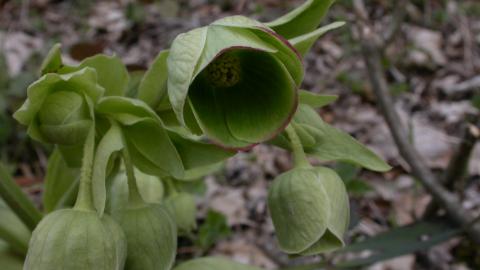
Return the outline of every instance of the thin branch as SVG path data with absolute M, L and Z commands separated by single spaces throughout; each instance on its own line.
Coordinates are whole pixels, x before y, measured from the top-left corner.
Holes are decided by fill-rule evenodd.
M 476 143 L 480 138 L 480 120 L 476 119 L 479 116 L 474 116 L 466 125 L 464 129 L 460 145 L 459 145 L 449 162 L 442 179 L 442 185 L 446 187 L 449 191 L 454 191 L 455 186 L 460 186 L 464 179 L 466 174 L 470 157 Z M 424 216 L 428 218 L 434 216 L 438 210 L 438 204 L 431 202 L 427 207 Z
M 466 231 L 474 242 L 480 244 L 480 225 L 469 226 L 474 219 L 469 212 L 464 210 L 458 197 L 444 188 L 429 169 L 426 163 L 416 150 L 410 143 L 408 139 L 408 135 L 405 130 L 399 116 L 394 108 L 394 103 L 389 92 L 389 87 L 381 61 L 382 41 L 378 35 L 372 31 L 367 29 L 363 34 L 361 42 L 362 51 L 374 92 L 377 98 L 378 105 L 388 125 L 395 142 L 402 157 L 409 165 L 414 176 L 417 177 L 441 207 L 445 209 L 449 217 Z
M 391 43 L 397 35 L 401 28 L 403 22 L 407 13 L 406 12 L 406 7 L 408 3 L 408 0 L 399 0 L 395 2 L 394 11 L 392 17 L 392 21 L 387 29 L 383 38 L 385 46 Z
M 443 180 L 443 184 L 446 188 L 450 190 L 454 190 L 456 183 L 462 180 L 465 176 L 467 172 L 468 164 L 475 145 L 480 136 L 479 120 L 477 120 L 476 123 L 468 123 L 465 128 L 463 132 L 462 140 L 456 151 L 452 157 L 446 170 Z

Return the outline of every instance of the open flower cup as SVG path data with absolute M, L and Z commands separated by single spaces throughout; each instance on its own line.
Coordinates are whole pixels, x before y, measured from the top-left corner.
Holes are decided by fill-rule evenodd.
M 296 109 L 298 101 L 297 90 L 303 78 L 303 69 L 301 57 L 287 40 L 278 35 L 265 25 L 242 16 L 234 16 L 219 20 L 206 27 L 198 28 L 177 37 L 173 43 L 168 59 L 168 96 L 178 120 L 192 130 L 199 129 L 214 141 L 227 148 L 242 149 L 270 139 L 280 132 L 289 122 Z M 189 112 L 194 117 L 188 117 Z

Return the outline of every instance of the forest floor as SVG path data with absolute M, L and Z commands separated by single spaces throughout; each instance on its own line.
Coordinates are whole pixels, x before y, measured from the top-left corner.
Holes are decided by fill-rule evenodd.
M 10 116 L 24 98 L 27 85 L 35 79 L 36 71 L 42 58 L 54 43 L 62 43 L 65 60 L 72 63 L 96 53 L 118 54 L 132 71 L 146 69 L 159 51 L 168 48 L 175 36 L 182 32 L 209 23 L 218 18 L 240 13 L 264 21 L 271 20 L 303 2 L 282 0 L 230 0 L 83 1 L 31 0 L 27 1 L 0 1 L 0 147 L 1 159 L 17 169 L 17 181 L 39 200 L 49 150 L 25 138 L 25 131 L 13 122 Z M 412 142 L 434 171 L 440 173 L 445 169 L 456 148 L 462 141 L 461 132 L 468 117 L 478 117 L 480 105 L 480 1 L 415 0 L 405 7 L 407 15 L 396 38 L 387 49 L 384 60 L 396 109 L 408 127 Z M 319 93 L 339 95 L 337 102 L 319 111 L 324 120 L 345 131 L 367 145 L 394 166 L 390 172 L 382 174 L 369 172 L 346 164 L 329 164 L 348 180 L 353 216 L 348 236 L 350 240 L 378 234 L 392 228 L 412 223 L 422 217 L 431 197 L 409 173 L 409 168 L 399 155 L 386 124 L 377 109 L 357 39 L 356 17 L 351 1 L 339 0 L 333 7 L 324 23 L 343 19 L 347 25 L 324 36 L 314 47 L 305 60 L 306 72 L 303 88 Z M 221 172 L 205 178 L 198 217 L 200 223 L 205 221 L 209 208 L 226 216 L 228 228 L 224 230 L 212 225 L 212 230 L 218 230 L 219 242 L 211 247 L 200 248 L 187 239 L 180 244 L 179 258 L 187 258 L 203 253 L 226 255 L 239 261 L 272 269 L 290 264 L 305 263 L 305 259 L 290 259 L 279 251 L 275 241 L 273 226 L 268 216 L 266 204 L 267 188 L 276 175 L 291 167 L 291 159 L 286 152 L 270 146 L 260 145 L 229 160 Z M 367 269 L 480 269 L 480 251 L 471 253 L 460 238 L 453 238 L 423 253 L 406 255 L 372 265 Z M 464 208 L 480 213 L 480 145 L 476 146 L 471 157 L 467 177 L 463 183 Z M 366 2 L 367 12 L 373 20 L 375 29 L 381 33 L 392 19 L 393 1 L 372 0 Z M 311 261 L 339 259 L 335 253 L 322 257 L 307 259 Z

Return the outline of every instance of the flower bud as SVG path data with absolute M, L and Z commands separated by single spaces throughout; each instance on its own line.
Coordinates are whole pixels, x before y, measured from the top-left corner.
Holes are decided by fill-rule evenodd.
M 77 93 L 66 91 L 57 91 L 46 97 L 42 106 L 39 111 L 39 117 L 38 118 L 40 131 L 50 142 L 67 145 L 71 145 L 84 140 L 90 127 L 92 121 L 91 121 L 87 105 L 83 97 Z
M 84 68 L 78 71 L 66 74 L 48 73 L 35 82 L 27 90 L 28 98 L 19 110 L 13 116 L 21 123 L 28 126 L 28 134 L 33 138 L 41 142 L 56 144 L 63 146 L 75 146 L 83 143 L 87 135 L 92 123 L 93 113 L 93 105 L 103 93 L 104 89 L 97 84 L 97 79 L 95 70 L 90 68 Z
M 274 33 L 271 29 L 260 23 L 241 16 L 234 16 L 219 20 L 206 27 L 195 29 L 178 37 L 173 43 L 168 60 L 168 92 L 171 103 L 179 121 L 188 127 L 193 126 L 187 120 L 188 113 L 192 112 L 199 128 L 214 141 L 228 148 L 245 148 L 272 138 L 287 125 L 297 106 L 297 88 L 303 77 L 303 68 L 301 60 L 294 48 L 284 39 Z
M 81 270 L 97 269 L 100 270 L 123 270 L 126 256 L 126 241 L 125 236 L 120 227 L 109 217 L 105 215 L 101 218 L 93 211 L 86 211 L 70 209 L 65 209 L 53 212 L 44 218 L 33 232 L 24 266 L 24 270 L 54 270 L 58 269 Z
M 343 182 L 333 170 L 322 167 L 315 168 L 296 168 L 277 177 L 269 190 L 268 199 L 268 204 L 281 250 L 291 254 L 311 255 L 331 251 L 343 247 L 344 243 L 342 238 L 348 227 L 349 221 L 349 205 L 348 196 Z
M 166 208 L 174 219 L 178 229 L 179 233 L 188 233 L 196 228 L 196 205 L 194 197 L 190 194 L 182 192 L 183 193 L 178 193 L 171 196 L 166 199 L 165 204 Z
M 138 207 L 132 206 L 123 210 L 114 212 L 114 219 L 117 220 L 124 231 L 127 239 L 128 252 L 125 269 L 134 270 L 169 270 L 172 266 L 175 259 L 177 243 L 177 234 L 175 224 L 171 217 L 165 209 L 157 204 L 144 204 Z

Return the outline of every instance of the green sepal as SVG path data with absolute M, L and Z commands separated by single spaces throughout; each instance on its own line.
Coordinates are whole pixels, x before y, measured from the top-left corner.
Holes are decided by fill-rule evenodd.
M 82 156 L 77 153 L 81 153 L 83 149 L 83 142 L 79 142 L 78 144 L 72 145 L 57 145 L 57 147 L 68 167 L 73 168 L 80 168 L 81 166 L 82 160 Z
M 292 121 L 294 127 L 302 133 L 309 133 L 308 141 L 302 141 L 306 153 L 323 161 L 342 161 L 355 164 L 373 171 L 377 171 L 382 172 L 390 170 L 390 166 L 373 152 L 364 146 L 348 134 L 333 127 L 324 122 L 314 109 L 307 105 L 301 103 Z M 286 134 L 281 134 L 271 141 L 272 144 L 288 149 L 291 148 L 288 140 Z M 312 136 L 316 142 L 313 145 L 311 141 Z
M 119 57 L 114 55 L 110 56 L 102 54 L 98 54 L 84 59 L 78 66 L 65 66 L 57 72 L 67 74 L 83 69 L 86 67 L 93 68 L 97 72 L 98 78 L 98 84 L 105 89 L 104 96 L 123 96 L 126 92 L 129 82 L 129 73 Z
M 289 39 L 306 34 L 316 29 L 320 25 L 321 21 L 330 7 L 336 0 L 308 0 L 300 6 L 290 12 L 275 20 L 265 24 L 285 38 Z
M 276 178 L 269 190 L 268 197 L 268 205 L 281 250 L 291 254 L 296 254 L 300 253 L 316 243 L 319 238 L 326 232 L 328 224 L 329 210 L 329 202 L 326 191 L 320 181 L 312 170 L 300 169 L 295 169 L 280 175 Z
M 43 206 L 46 213 L 48 213 L 61 208 L 71 202 L 69 201 L 71 194 L 78 184 L 80 170 L 77 168 L 70 168 L 58 148 L 56 148 L 49 157 L 45 179 L 45 183 L 43 195 Z
M 40 75 L 42 76 L 48 73 L 56 73 L 63 65 L 63 63 L 61 55 L 61 44 L 57 43 L 52 47 L 43 61 L 40 68 Z
M 167 64 L 167 58 L 169 54 L 169 50 L 164 50 L 159 53 L 142 79 L 139 86 L 138 91 L 138 99 L 142 100 L 146 103 L 153 108 L 157 108 L 163 99 L 166 99 L 167 95 L 167 77 L 168 73 Z
M 164 197 L 165 192 L 163 183 L 158 176 L 146 174 L 139 170 L 135 168 L 135 176 L 139 193 L 143 200 L 147 203 L 153 204 L 157 203 L 157 204 L 161 203 Z
M 173 194 L 166 199 L 164 203 L 167 210 L 173 218 L 177 226 L 178 234 L 188 234 L 193 231 L 197 227 L 196 220 L 196 216 L 197 210 L 194 196 L 188 193 L 182 192 Z
M 335 22 L 319 28 L 309 33 L 290 39 L 289 41 L 297 50 L 302 56 L 305 56 L 309 51 L 315 42 L 323 35 L 331 30 L 338 28 L 346 24 L 344 23 L 346 22 Z
M 168 67 L 168 95 L 174 111 L 180 123 L 185 126 L 184 113 L 184 108 L 188 92 L 189 86 L 193 80 L 196 66 L 200 58 L 205 45 L 207 33 L 207 27 L 202 27 L 189 31 L 189 32 L 178 35 L 173 42 L 167 61 Z
M 304 75 L 304 70 L 302 60 L 300 56 L 289 41 L 278 35 L 270 28 L 264 24 L 247 17 L 236 15 L 238 16 L 231 16 L 220 19 L 212 23 L 212 25 L 226 26 L 232 28 L 248 28 L 260 38 L 274 47 L 276 51 L 274 53 L 284 64 L 297 86 L 302 83 Z
M 280 247 L 283 251 L 290 254 L 313 255 L 338 249 L 344 246 L 343 236 L 349 226 L 349 205 L 348 196 L 343 182 L 334 171 L 327 168 L 317 167 L 319 168 L 296 168 L 277 177 L 269 190 L 268 205 L 272 218 Z
M 119 223 L 126 235 L 128 252 L 125 269 L 134 270 L 170 270 L 175 260 L 177 245 L 177 233 L 175 224 L 169 213 L 161 205 L 155 204 L 145 204 L 144 206 L 128 208 L 120 211 L 114 212 L 113 216 Z
M 203 257 L 205 258 L 200 258 L 192 260 L 182 263 L 173 269 L 174 270 L 211 270 L 215 269 L 228 270 L 261 270 L 261 268 L 256 267 L 238 263 L 221 257 Z
M 168 94 L 174 110 L 180 122 L 185 125 L 183 117 L 184 108 L 190 85 L 198 74 L 216 57 L 222 52 L 233 46 L 254 49 L 272 53 L 277 51 L 274 47 L 262 41 L 252 33 L 245 29 L 239 29 L 237 32 L 231 31 L 227 27 L 214 25 L 195 29 L 180 35 L 174 40 L 167 60 L 169 73 L 168 86 Z
M 93 109 L 87 99 L 90 99 L 94 103 L 103 95 L 104 89 L 97 84 L 97 75 L 95 70 L 91 68 L 85 68 L 72 73 L 62 75 L 53 73 L 48 73 L 29 86 L 27 93 L 27 99 L 23 105 L 14 113 L 13 117 L 22 124 L 28 126 L 28 134 L 34 139 L 43 143 L 58 143 L 68 145 L 73 145 L 82 142 L 86 136 L 91 119 L 72 119 L 71 123 L 54 125 L 47 123 L 43 128 L 39 118 L 40 110 L 48 109 L 57 112 L 52 115 L 44 114 L 50 117 L 54 123 L 58 117 L 69 117 L 69 110 L 61 103 L 57 103 L 58 106 L 52 109 L 50 104 L 48 108 L 43 108 L 45 101 L 53 94 L 60 91 L 71 93 L 80 96 L 83 100 L 84 106 L 91 110 Z
M 32 234 L 27 255 L 25 261 L 24 270 L 42 270 L 63 269 L 78 270 L 91 269 L 91 266 L 99 270 L 123 270 L 126 256 L 126 241 L 125 236 L 119 225 L 106 215 L 100 218 L 96 212 L 70 209 L 64 209 L 55 211 L 44 217 Z M 86 240 L 91 238 L 91 242 Z
M 122 211 L 128 207 L 129 199 L 128 181 L 126 173 L 123 169 L 121 169 L 113 175 L 108 183 L 108 191 L 106 210 L 110 214 L 114 215 L 115 212 Z M 160 178 L 156 176 L 146 174 L 135 168 L 134 170 L 136 182 L 141 197 L 147 204 L 159 204 L 163 202 L 164 194 L 164 186 Z

